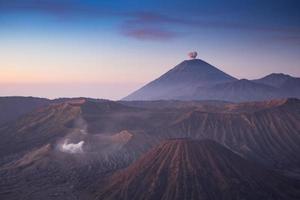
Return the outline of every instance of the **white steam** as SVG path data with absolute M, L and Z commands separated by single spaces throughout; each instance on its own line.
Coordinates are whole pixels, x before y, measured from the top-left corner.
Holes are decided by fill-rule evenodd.
M 88 127 L 86 121 L 81 117 L 80 117 L 76 119 L 74 123 L 74 127 L 77 129 L 79 129 L 80 133 L 83 134 L 87 134 L 87 129 Z
M 83 153 L 83 149 L 82 149 L 84 142 L 85 141 L 81 141 L 78 143 L 69 143 L 66 141 L 62 144 L 61 149 L 61 151 L 68 153 L 76 154 L 77 153 Z
M 85 139 L 88 135 L 88 130 L 87 132 L 88 127 L 86 122 L 81 116 L 74 121 L 74 124 L 72 130 L 68 133 L 66 137 L 59 141 L 57 146 L 60 152 L 61 151 L 66 153 L 77 154 L 82 153 L 84 152 L 83 148 L 84 142 L 85 144 Z

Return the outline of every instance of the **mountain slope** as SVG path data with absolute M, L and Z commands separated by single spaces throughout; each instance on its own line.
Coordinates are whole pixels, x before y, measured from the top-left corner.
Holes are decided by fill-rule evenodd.
M 294 79 L 295 78 L 291 76 L 286 74 L 280 73 L 272 73 L 262 78 L 253 80 L 254 82 L 261 83 L 267 85 L 273 86 L 274 87 L 279 88 L 283 85 L 285 81 L 292 79 Z
M 47 144 L 55 141 L 59 138 L 62 137 L 68 133 L 69 129 L 66 124 L 77 118 L 80 112 L 80 108 L 77 106 L 72 106 L 66 103 L 62 104 L 56 105 L 51 105 L 46 107 L 40 108 L 30 113 L 11 123 L 5 125 L 0 128 L 0 134 L 1 138 L 0 145 L 0 154 L 1 158 L 0 161 L 6 157 L 8 158 L 15 153 L 20 154 L 21 152 L 25 152 L 34 148 L 40 147 Z
M 115 136 L 120 136 L 120 143 L 124 140 L 131 143 L 137 139 L 141 143 L 138 148 L 142 150 L 141 146 L 147 147 L 146 141 L 152 142 L 152 139 L 143 133 L 141 127 L 149 128 L 150 124 L 143 123 L 142 117 L 151 113 L 137 108 L 132 108 L 112 101 L 104 100 L 95 102 L 84 99 L 68 100 L 63 103 L 53 104 L 36 110 L 26 115 L 15 121 L 0 127 L 0 135 L 2 139 L 0 141 L 0 164 L 6 164 L 19 158 L 30 152 L 49 144 L 54 147 L 60 149 L 64 145 L 71 148 L 76 148 L 76 144 L 83 142 L 82 148 L 88 152 L 101 151 L 114 141 L 118 141 Z M 148 138 L 143 141 L 143 137 Z M 103 143 L 104 147 L 100 147 Z M 151 123 L 155 124 L 153 120 Z
M 217 83 L 221 83 L 235 80 L 235 78 L 225 73 L 211 65 L 199 59 L 195 59 L 191 60 L 186 60 L 179 64 L 169 71 L 157 79 L 149 83 L 140 89 L 129 95 L 122 100 L 144 100 L 167 99 L 177 99 L 181 96 L 187 95 L 193 92 L 197 87 L 204 86 L 209 86 Z
M 294 79 L 290 79 L 286 81 L 281 85 L 280 89 L 282 93 L 285 96 L 289 97 L 293 97 L 300 98 L 300 78 L 292 78 Z
M 221 199 L 226 200 L 243 199 L 247 200 L 284 199 L 295 199 L 299 198 L 299 183 L 285 178 L 243 159 L 229 150 L 215 142 L 207 140 L 201 141 L 195 141 L 187 139 L 175 139 L 164 142 L 147 153 L 141 158 L 126 169 L 113 175 L 108 181 L 107 186 L 100 190 L 98 197 L 95 199 L 108 200 L 128 199 L 133 200 L 137 199 L 150 200 L 217 200 Z
M 283 100 L 260 103 L 248 103 L 227 105 L 223 111 L 213 112 L 207 112 L 199 110 L 192 111 L 176 121 L 171 125 L 157 132 L 158 135 L 165 134 L 169 137 L 181 137 L 204 138 L 215 140 L 247 158 L 269 166 L 281 169 L 294 169 L 299 170 L 300 162 L 300 102 L 298 99 Z
M 300 78 L 293 77 L 285 74 L 278 74 L 274 73 L 260 79 L 253 80 L 254 82 L 261 83 L 275 87 L 278 89 L 278 97 L 295 97 L 299 98 L 300 96 Z
M 113 135 L 126 130 L 140 139 L 141 144 L 148 144 L 143 148 L 138 147 L 137 155 L 163 139 L 177 137 L 207 138 L 215 140 L 225 145 L 248 158 L 279 169 L 296 169 L 300 162 L 300 137 L 299 133 L 300 129 L 299 123 L 300 119 L 300 102 L 296 99 L 285 99 L 272 101 L 245 103 L 237 103 L 212 102 L 173 102 L 163 101 L 147 102 L 146 108 L 125 106 L 120 103 L 108 101 L 94 102 L 86 100 L 82 102 L 76 101 L 52 105 L 34 112 L 14 122 L 0 128 L 0 153 L 1 157 L 0 164 L 14 160 L 28 151 L 39 148 L 50 143 L 55 144 L 66 139 L 71 143 L 77 144 L 82 141 L 91 141 L 93 145 L 97 146 L 97 142 L 100 135 Z M 89 144 L 85 142 L 84 149 Z
M 16 120 L 17 118 L 34 110 L 35 109 L 45 106 L 50 104 L 50 100 L 44 98 L 26 97 L 16 97 L 10 96 L 12 97 L 0 97 L 0 125 L 4 124 L 5 123 Z
M 115 102 L 104 100 L 81 99 L 64 100 L 60 103 L 37 109 L 13 122 L 8 123 L 0 127 L 0 198 L 7 199 L 70 199 L 91 199 L 94 190 L 98 190 L 97 185 L 102 182 L 104 177 L 130 164 L 146 151 L 165 139 L 183 137 L 215 140 L 246 159 L 256 163 L 262 164 L 266 167 L 286 172 L 292 172 L 294 177 L 299 174 L 300 158 L 300 122 L 300 103 L 298 99 L 287 99 L 246 103 L 235 103 L 212 101 L 153 101 L 136 103 L 132 102 Z
M 240 80 L 234 81 L 226 83 L 221 84 L 217 84 L 211 87 L 207 88 L 199 88 L 193 96 L 197 99 L 203 99 L 220 100 L 236 102 L 251 101 L 257 101 L 278 98 L 277 89 L 271 86 L 253 82 L 245 79 Z
M 63 103 L 55 104 L 37 110 L 29 114 L 24 116 L 15 122 L 6 125 L 0 128 L 0 135 L 2 139 L 0 143 L 0 199 L 22 199 L 26 200 L 33 199 L 79 199 L 90 199 L 89 195 L 97 181 L 116 170 L 127 166 L 142 153 L 151 147 L 155 141 L 149 136 L 142 133 L 137 134 L 126 130 L 118 131 L 119 127 L 111 129 L 109 124 L 103 119 L 110 121 L 109 116 L 116 114 L 116 115 L 137 110 L 120 104 L 109 101 L 99 101 L 95 102 L 84 99 L 70 100 Z M 102 123 L 100 125 L 101 129 L 94 125 L 99 118 Z

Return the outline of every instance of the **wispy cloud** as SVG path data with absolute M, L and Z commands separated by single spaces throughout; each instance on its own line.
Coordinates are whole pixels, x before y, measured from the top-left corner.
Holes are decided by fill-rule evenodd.
M 38 12 L 60 17 L 62 15 L 77 16 L 84 15 L 93 17 L 96 16 L 118 15 L 119 13 L 110 8 L 98 5 L 99 6 L 95 6 L 90 4 L 85 4 L 84 2 L 68 0 L 0 0 L 0 11 L 5 12 L 12 12 L 16 11 L 27 12 Z
M 214 19 L 205 19 L 200 15 L 187 18 L 164 15 L 160 13 L 152 12 L 136 12 L 129 15 L 129 19 L 123 21 L 123 26 L 120 28 L 124 29 L 122 32 L 125 36 L 134 37 L 137 39 L 153 39 L 153 40 L 162 38 L 164 39 L 168 37 L 182 36 L 179 31 L 174 31 L 175 29 L 180 30 L 188 30 L 199 31 L 205 29 L 214 29 L 247 31 L 248 33 L 255 32 L 267 34 L 276 38 L 286 38 L 286 41 L 293 41 L 297 43 L 298 37 L 300 34 L 300 28 L 293 26 L 283 26 L 265 25 L 257 23 L 247 23 L 242 21 L 236 20 Z M 163 37 L 154 37 L 161 34 Z M 139 37 L 143 35 L 146 37 Z M 293 36 L 297 34 L 297 37 Z M 153 35 L 153 37 L 149 36 Z
M 234 19 L 230 18 L 228 19 L 220 17 L 216 18 L 208 16 L 204 19 L 202 14 L 184 15 L 175 15 L 168 12 L 164 14 L 156 11 L 146 12 L 142 12 L 138 10 L 118 9 L 116 7 L 110 6 L 104 3 L 92 4 L 84 3 L 84 1 L 60 0 L 0 0 L 0 16 L 1 12 L 20 11 L 37 12 L 44 13 L 59 17 L 59 19 L 70 19 L 69 17 L 63 18 L 60 16 L 89 16 L 94 18 L 107 17 L 113 17 L 120 21 L 120 32 L 123 36 L 143 40 L 163 40 L 172 39 L 179 36 L 182 36 L 181 31 L 186 30 L 199 31 L 205 29 L 214 29 L 251 31 L 282 35 L 290 41 L 294 41 L 298 40 L 298 37 L 293 37 L 300 35 L 300 28 L 279 25 L 277 26 L 258 23 L 249 23 L 239 19 L 239 18 Z
M 298 35 L 280 35 L 272 36 L 270 39 L 291 45 L 297 46 L 300 47 L 300 34 Z
M 128 12 L 127 19 L 123 20 L 121 27 L 120 26 L 121 32 L 124 36 L 134 38 L 140 40 L 153 40 L 164 41 L 172 39 L 181 35 L 178 31 L 171 30 L 172 26 L 180 24 L 177 20 L 161 14 L 153 12 L 134 12 L 129 14 Z
M 171 31 L 158 28 L 146 27 L 132 27 L 134 28 L 130 28 L 124 29 L 122 30 L 122 34 L 126 36 L 141 40 L 156 40 L 163 41 L 172 39 L 178 36 L 179 34 Z

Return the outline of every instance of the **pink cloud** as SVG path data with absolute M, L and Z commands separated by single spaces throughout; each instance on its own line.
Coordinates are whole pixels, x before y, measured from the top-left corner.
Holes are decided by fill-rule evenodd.
M 141 40 L 167 40 L 172 39 L 178 35 L 177 33 L 170 31 L 162 29 L 149 27 L 133 27 L 129 28 L 127 28 L 121 32 L 126 36 L 134 38 Z

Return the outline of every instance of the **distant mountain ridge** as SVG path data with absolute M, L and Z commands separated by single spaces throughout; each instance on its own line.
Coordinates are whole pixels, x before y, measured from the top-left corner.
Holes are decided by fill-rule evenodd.
M 286 81 L 295 78 L 291 76 L 286 74 L 280 73 L 273 73 L 271 74 L 266 76 L 260 79 L 256 79 L 252 81 L 254 82 L 261 83 L 267 85 L 269 85 L 275 87 L 281 87 Z
M 50 104 L 50 100 L 49 99 L 33 97 L 8 96 L 10 97 L 0 97 L 0 125 L 1 125 L 8 122 L 16 120 L 19 117 L 31 111 L 40 107 L 45 106 Z
M 292 77 L 292 76 L 280 73 L 273 73 L 260 79 L 253 80 L 241 79 L 239 80 L 229 75 L 204 61 L 199 59 L 194 59 L 190 60 L 186 60 L 176 66 L 155 80 L 147 84 L 143 87 L 122 99 L 127 101 L 138 100 L 219 100 L 236 102 L 269 100 L 277 98 L 289 98 L 293 97 L 298 98 L 300 97 L 300 78 Z

